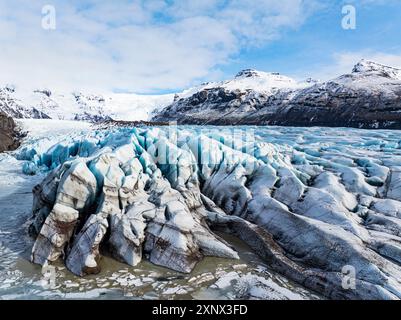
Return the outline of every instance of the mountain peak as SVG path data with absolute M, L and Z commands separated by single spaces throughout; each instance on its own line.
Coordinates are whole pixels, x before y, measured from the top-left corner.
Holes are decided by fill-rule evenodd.
M 244 69 L 237 73 L 238 74 L 234 77 L 237 78 L 246 78 L 255 77 L 259 77 L 260 75 L 258 71 L 253 69 Z
M 258 78 L 265 77 L 263 78 L 270 77 L 283 77 L 277 72 L 268 72 L 260 71 L 253 69 L 244 69 L 237 73 L 238 74 L 234 77 L 237 79 L 240 78 Z
M 352 71 L 352 73 L 374 73 L 385 77 L 390 78 L 401 80 L 401 70 L 396 68 L 384 65 L 370 60 L 363 59 L 357 63 L 354 67 Z

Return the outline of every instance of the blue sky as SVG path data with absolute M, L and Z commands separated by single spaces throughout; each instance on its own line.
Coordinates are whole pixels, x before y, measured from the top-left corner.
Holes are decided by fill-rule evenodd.
M 118 0 L 114 1 L 74 0 L 34 0 L 0 0 L 0 84 L 10 83 L 23 87 L 47 87 L 56 89 L 150 93 L 161 93 L 178 91 L 205 81 L 232 78 L 240 69 L 249 68 L 278 72 L 300 79 L 311 77 L 325 80 L 350 71 L 355 63 L 363 57 L 383 63 L 401 67 L 401 0 L 278 0 L 193 0 L 189 1 L 161 0 Z M 347 4 L 355 5 L 356 12 L 356 30 L 345 30 L 341 28 L 342 7 Z M 56 30 L 46 30 L 42 29 L 42 7 L 48 4 L 55 7 Z
M 274 70 L 300 78 L 310 75 L 317 78 L 327 79 L 351 70 L 353 64 L 364 57 L 401 67 L 401 1 L 333 1 L 332 4 L 321 8 L 309 17 L 302 26 L 294 30 L 284 31 L 277 41 L 270 42 L 261 47 L 251 48 L 243 48 L 237 57 L 235 62 L 225 68 L 225 72 L 233 73 L 243 65 L 262 70 Z M 341 26 L 342 15 L 341 11 L 343 4 L 352 3 L 356 9 L 357 26 L 355 30 L 344 30 Z

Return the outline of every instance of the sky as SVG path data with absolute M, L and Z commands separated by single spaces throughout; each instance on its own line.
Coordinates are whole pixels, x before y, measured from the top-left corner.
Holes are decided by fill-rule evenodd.
M 299 80 L 310 78 L 326 80 L 351 71 L 353 65 L 363 58 L 401 68 L 401 0 L 189 0 L 68 0 L 0 0 L 0 85 L 12 84 L 18 87 L 101 92 L 131 92 L 147 94 L 159 94 L 179 91 L 206 81 L 214 81 L 232 78 L 240 70 L 250 68 L 270 72 L 279 72 Z M 345 5 L 354 5 L 356 16 L 355 29 L 344 29 L 341 24 L 344 17 L 342 10 Z

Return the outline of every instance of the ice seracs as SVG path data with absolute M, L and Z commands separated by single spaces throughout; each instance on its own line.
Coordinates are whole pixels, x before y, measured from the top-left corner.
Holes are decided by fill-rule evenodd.
M 308 132 L 300 140 L 291 133 L 287 143 L 267 143 L 268 138 L 277 137 L 276 133 L 260 129 L 254 141 L 218 129 L 210 132 L 197 128 L 175 130 L 162 128 L 125 128 L 109 130 L 95 130 L 88 134 L 64 140 L 60 145 L 40 154 L 23 150 L 25 160 L 33 163 L 41 170 L 49 170 L 48 176 L 34 190 L 33 220 L 30 230 L 37 237 L 32 252 L 32 262 L 44 265 L 62 258 L 70 271 L 81 276 L 99 272 L 101 255 L 105 249 L 116 259 L 134 267 L 143 260 L 188 274 L 205 255 L 237 260 L 238 254 L 229 244 L 218 236 L 215 231 L 231 233 L 244 241 L 277 272 L 329 298 L 342 299 L 401 299 L 401 245 L 399 216 L 401 211 L 399 168 L 399 141 L 382 136 L 392 157 L 380 149 L 380 145 L 349 135 L 339 144 L 333 144 L 334 139 L 319 147 L 313 142 L 319 134 Z M 343 288 L 344 266 L 351 266 L 355 271 L 357 291 Z M 303 141 L 291 147 L 293 141 Z
M 237 253 L 209 230 L 205 222 L 205 216 L 199 194 L 191 189 L 198 183 L 194 171 L 180 171 L 179 176 L 170 174 L 169 163 L 162 169 L 167 175 L 168 179 L 164 178 L 153 157 L 143 149 L 147 142 L 143 138 L 153 139 L 151 132 L 137 136 L 131 132 L 132 145 L 119 146 L 113 151 L 107 148 L 97 156 L 67 161 L 55 168 L 52 176 L 52 191 L 57 190 L 53 203 L 45 204 L 36 210 L 37 204 L 42 204 L 49 183 L 48 179 L 35 189 L 34 221 L 31 230 L 40 230 L 32 255 L 32 260 L 38 264 L 51 263 L 63 253 L 66 259 L 66 266 L 77 275 L 83 275 L 94 272 L 98 269 L 99 245 L 110 227 L 109 247 L 112 253 L 120 260 L 134 266 L 140 262 L 144 251 L 151 262 L 183 272 L 190 272 L 203 255 L 238 258 Z M 68 216 L 69 228 L 63 228 L 63 211 Z M 163 147 L 165 145 L 156 143 L 148 146 Z M 60 158 L 52 158 L 55 162 Z M 76 188 L 70 184 L 76 183 Z M 146 143 L 141 145 L 140 140 Z M 120 137 L 127 135 L 122 133 Z

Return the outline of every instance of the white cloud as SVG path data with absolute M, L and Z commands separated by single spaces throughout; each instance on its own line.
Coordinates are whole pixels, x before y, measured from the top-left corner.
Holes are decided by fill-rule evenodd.
M 102 90 L 120 89 L 141 92 L 147 92 L 188 86 L 194 81 L 218 74 L 218 66 L 226 62 L 239 51 L 242 46 L 258 45 L 277 38 L 284 29 L 299 27 L 314 8 L 315 1 L 289 0 L 274 1 L 270 0 L 257 1 L 245 0 L 220 1 L 216 0 L 166 1 L 147 1 L 131 0 L 111 1 L 77 0 L 67 1 L 53 0 L 57 14 L 57 28 L 54 32 L 41 29 L 41 8 L 48 2 L 23 0 L 0 1 L 0 83 L 15 83 L 21 86 Z

